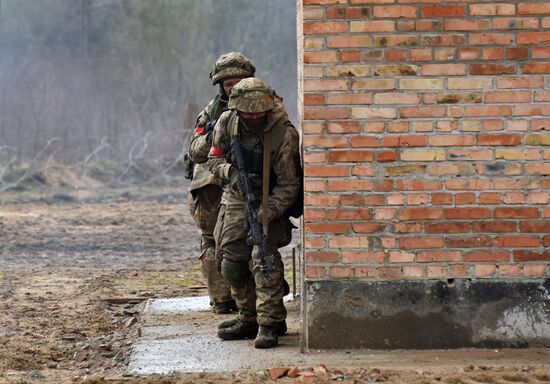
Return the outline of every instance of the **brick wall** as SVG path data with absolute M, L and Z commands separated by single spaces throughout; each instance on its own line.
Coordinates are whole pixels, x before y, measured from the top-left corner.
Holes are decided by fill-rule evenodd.
M 307 281 L 352 279 L 363 280 L 433 279 L 477 277 L 491 279 L 538 278 L 550 275 L 550 2 L 497 2 L 426 0 L 302 0 L 298 3 L 303 139 L 306 190 L 304 223 L 305 277 Z

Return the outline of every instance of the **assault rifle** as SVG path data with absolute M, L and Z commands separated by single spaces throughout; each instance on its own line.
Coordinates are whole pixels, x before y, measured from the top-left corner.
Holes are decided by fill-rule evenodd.
M 260 258 L 260 270 L 266 276 L 273 271 L 273 261 L 272 257 L 265 254 L 265 237 L 258 219 L 256 210 L 258 203 L 253 191 L 250 180 L 247 174 L 244 161 L 242 146 L 238 138 L 234 137 L 231 144 L 231 151 L 236 162 L 236 168 L 239 173 L 239 177 L 240 181 L 239 190 L 245 202 L 246 222 L 252 238 L 252 242 L 257 246 Z

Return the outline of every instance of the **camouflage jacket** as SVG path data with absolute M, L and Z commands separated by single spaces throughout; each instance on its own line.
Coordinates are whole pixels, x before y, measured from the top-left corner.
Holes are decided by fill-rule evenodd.
M 299 137 L 296 130 L 289 120 L 281 102 L 277 102 L 275 110 L 269 111 L 266 124 L 264 128 L 265 132 L 272 129 L 271 136 L 280 135 L 279 146 L 272 146 L 270 159 L 271 173 L 275 180 L 275 185 L 269 195 L 269 207 L 275 214 L 274 218 L 282 216 L 292 205 L 298 196 L 301 186 L 301 168 L 299 150 Z M 231 115 L 231 110 L 222 114 L 214 129 L 212 144 L 207 163 L 211 172 L 222 179 L 229 180 L 232 160 L 231 151 L 231 139 L 228 126 Z M 253 134 L 248 132 L 242 135 L 242 128 L 239 128 L 239 135 L 243 149 L 247 151 L 253 151 L 259 141 L 264 139 L 262 133 Z M 240 193 L 229 185 L 224 188 L 224 194 L 231 194 L 242 201 Z M 262 198 L 261 192 L 257 194 L 260 202 Z M 261 180 L 257 191 L 261 191 Z M 280 119 L 284 119 L 282 125 Z
M 207 129 L 207 124 L 212 121 L 216 121 L 227 107 L 227 101 L 223 100 L 219 94 L 217 97 L 210 101 L 206 108 L 200 113 L 197 119 L 196 127 L 190 139 L 188 150 L 188 156 L 194 162 L 193 178 L 189 187 L 189 191 L 197 190 L 207 185 L 215 185 L 222 186 L 222 181 L 211 173 L 208 168 L 206 163 L 208 154 L 212 144 L 212 131 Z

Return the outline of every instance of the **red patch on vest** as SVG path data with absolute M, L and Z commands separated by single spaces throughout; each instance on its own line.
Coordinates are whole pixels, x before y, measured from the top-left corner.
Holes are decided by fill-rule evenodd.
M 204 127 L 202 126 L 197 126 L 194 131 L 194 134 L 198 135 L 202 135 L 206 134 L 206 131 Z
M 212 146 L 210 150 L 209 155 L 210 155 L 214 157 L 221 157 L 225 155 L 225 152 L 220 149 L 216 147 Z

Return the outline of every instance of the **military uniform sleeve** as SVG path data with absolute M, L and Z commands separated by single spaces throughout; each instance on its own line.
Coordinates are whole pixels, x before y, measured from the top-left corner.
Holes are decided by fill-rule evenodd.
M 272 167 L 276 177 L 277 183 L 270 196 L 269 203 L 270 208 L 275 214 L 276 218 L 282 216 L 294 203 L 300 191 L 302 173 L 299 152 L 299 139 L 298 134 L 293 126 L 289 125 L 285 127 L 285 131 L 281 145 L 272 161 L 273 167 Z
M 189 158 L 195 163 L 199 164 L 207 162 L 207 157 L 211 146 L 211 134 L 207 133 L 205 127 L 206 123 L 209 121 L 210 117 L 208 113 L 210 106 L 212 103 L 211 101 L 208 106 L 199 114 L 196 121 L 196 125 L 190 139 L 188 149 Z
M 231 164 L 226 161 L 226 156 L 230 151 L 230 139 L 227 133 L 226 125 L 228 125 L 230 113 L 226 112 L 221 115 L 214 128 L 212 135 L 212 143 L 208 155 L 207 164 L 209 169 L 212 174 L 224 180 L 230 180 L 229 173 L 230 175 Z

